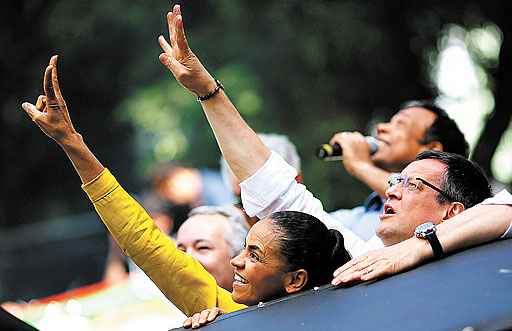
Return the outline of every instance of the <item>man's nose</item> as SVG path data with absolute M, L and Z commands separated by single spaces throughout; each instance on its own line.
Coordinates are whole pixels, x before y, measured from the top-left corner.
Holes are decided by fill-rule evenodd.
M 197 251 L 192 247 L 188 247 L 185 252 L 190 255 L 196 259 L 197 259 Z
M 381 123 L 377 124 L 376 128 L 377 134 L 380 134 L 385 133 L 389 131 L 389 123 L 387 122 L 383 123 Z
M 385 192 L 386 197 L 389 199 L 394 198 L 400 200 L 402 196 L 402 188 L 403 188 L 401 183 L 397 184 L 396 184 L 389 187 L 387 189 Z

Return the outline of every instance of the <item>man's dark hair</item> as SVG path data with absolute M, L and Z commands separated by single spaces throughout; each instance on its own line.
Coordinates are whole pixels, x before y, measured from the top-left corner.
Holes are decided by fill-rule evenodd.
M 492 196 L 491 189 L 487 178 L 482 169 L 475 163 L 457 154 L 445 152 L 431 151 L 425 151 L 418 154 L 416 160 L 434 159 L 439 161 L 446 165 L 446 170 L 443 176 L 442 183 L 440 188 L 449 197 L 439 194 L 437 199 L 439 203 L 452 202 L 461 202 L 467 209 Z
M 308 274 L 308 281 L 303 289 L 308 289 L 329 283 L 332 279 L 333 272 L 340 266 L 352 259 L 349 253 L 345 248 L 343 235 L 338 231 L 333 229 L 329 230 L 320 220 L 313 216 L 302 212 L 294 211 L 282 211 L 273 213 L 268 217 L 281 235 L 279 239 L 279 246 L 282 256 L 286 262 L 288 271 L 292 271 L 300 269 L 305 269 Z
M 461 155 L 467 158 L 469 155 L 469 146 L 463 134 L 458 127 L 455 121 L 449 117 L 445 110 L 436 105 L 432 101 L 424 100 L 420 100 L 418 101 L 410 101 L 403 104 L 399 109 L 405 109 L 415 107 L 427 109 L 436 115 L 436 118 L 419 143 L 424 145 L 434 141 L 439 141 L 443 146 L 443 151 Z

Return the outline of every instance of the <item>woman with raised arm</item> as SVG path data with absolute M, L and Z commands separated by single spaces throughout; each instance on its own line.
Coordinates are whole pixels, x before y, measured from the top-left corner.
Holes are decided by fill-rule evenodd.
M 336 267 L 351 258 L 345 249 L 343 237 L 337 230 L 330 230 L 315 217 L 301 212 L 289 211 L 275 213 L 253 226 L 247 236 L 245 246 L 241 253 L 231 260 L 235 273 L 232 293 L 218 286 L 214 278 L 191 256 L 177 249 L 173 242 L 156 226 L 146 212 L 120 185 L 113 176 L 98 160 L 86 145 L 83 138 L 74 128 L 61 92 L 57 76 L 57 56 L 53 56 L 44 74 L 44 95 L 40 96 L 35 105 L 25 102 L 21 106 L 45 134 L 56 141 L 71 161 L 83 184 L 83 188 L 92 202 L 97 212 L 121 248 L 152 280 L 175 305 L 188 316 L 195 315 L 185 321 L 184 327 L 196 327 L 222 312 L 231 312 L 262 301 L 270 300 L 328 283 Z M 211 309 L 203 321 L 201 311 Z

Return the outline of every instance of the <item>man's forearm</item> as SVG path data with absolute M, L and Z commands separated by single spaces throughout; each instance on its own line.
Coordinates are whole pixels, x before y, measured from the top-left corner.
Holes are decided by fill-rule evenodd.
M 446 221 L 438 225 L 436 233 L 445 253 L 451 253 L 498 239 L 506 232 L 512 221 L 512 206 L 508 205 L 479 205 L 465 211 Z M 431 247 L 423 240 L 414 237 L 406 241 L 412 245 L 407 249 L 414 249 L 413 246 L 417 249 L 422 261 L 433 257 L 433 252 Z
M 270 155 L 270 151 L 261 141 L 254 131 L 248 126 L 224 92 L 220 91 L 217 95 L 208 100 L 201 102 L 204 111 L 217 140 L 219 147 L 235 176 L 242 181 L 254 174 L 263 165 Z
M 385 197 L 385 192 L 387 188 L 387 181 L 390 173 L 382 169 L 377 167 L 372 164 L 363 164 L 353 170 L 354 176 L 367 185 L 371 189 L 377 193 L 382 197 Z
M 449 253 L 500 238 L 508 228 L 512 220 L 512 206 L 508 205 L 479 205 L 465 211 L 449 220 L 446 221 L 438 226 L 438 237 L 445 252 Z

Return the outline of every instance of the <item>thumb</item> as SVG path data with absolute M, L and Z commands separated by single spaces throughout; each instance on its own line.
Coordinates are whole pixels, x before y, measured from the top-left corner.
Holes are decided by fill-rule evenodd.
M 36 109 L 36 108 L 33 104 L 26 102 L 25 101 L 22 105 L 22 108 L 28 115 L 33 121 L 36 121 L 39 117 L 43 115 L 43 113 Z
M 161 53 L 159 57 L 160 62 L 165 66 L 173 73 L 176 78 L 178 78 L 179 74 L 182 70 L 182 64 L 181 64 L 175 59 L 171 56 L 165 53 Z

